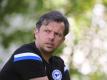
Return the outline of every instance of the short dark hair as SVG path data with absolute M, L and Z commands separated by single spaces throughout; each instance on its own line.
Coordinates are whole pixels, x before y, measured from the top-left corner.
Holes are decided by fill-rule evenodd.
M 68 35 L 69 29 L 69 23 L 66 17 L 63 17 L 65 16 L 58 11 L 52 11 L 47 13 L 46 13 L 40 17 L 37 23 L 36 22 L 36 27 L 38 30 L 41 26 L 43 24 L 47 25 L 50 21 L 61 22 L 63 22 L 65 26 L 64 35 L 64 37 L 67 33 Z

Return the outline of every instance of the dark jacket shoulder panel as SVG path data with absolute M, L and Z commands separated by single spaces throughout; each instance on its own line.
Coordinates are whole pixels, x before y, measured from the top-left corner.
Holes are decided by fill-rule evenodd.
M 17 49 L 14 53 L 15 54 L 28 52 L 32 52 L 33 54 L 34 50 L 34 43 L 29 43 L 31 44 L 25 44 Z

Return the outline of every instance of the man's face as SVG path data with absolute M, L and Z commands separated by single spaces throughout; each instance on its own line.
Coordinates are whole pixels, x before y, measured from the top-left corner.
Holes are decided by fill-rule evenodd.
M 41 50 L 46 52 L 49 53 L 53 52 L 64 40 L 64 28 L 65 30 L 64 23 L 62 22 L 53 22 L 55 21 L 48 23 L 48 25 L 42 25 L 39 30 L 36 30 L 36 35 L 35 33 L 36 41 L 36 42 L 40 49 Z

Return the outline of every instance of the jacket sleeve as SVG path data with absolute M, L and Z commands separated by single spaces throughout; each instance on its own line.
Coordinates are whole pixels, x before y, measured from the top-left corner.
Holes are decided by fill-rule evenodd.
M 28 80 L 32 78 L 42 77 L 46 76 L 44 64 L 43 63 L 41 57 L 33 53 L 20 53 L 22 54 L 18 54 L 14 55 L 13 62 L 14 67 L 13 67 L 15 72 L 20 75 L 23 79 Z

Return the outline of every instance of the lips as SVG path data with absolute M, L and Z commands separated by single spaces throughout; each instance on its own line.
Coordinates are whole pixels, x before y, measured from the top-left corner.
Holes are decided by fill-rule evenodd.
M 53 47 L 54 46 L 53 43 L 45 43 L 47 47 Z

